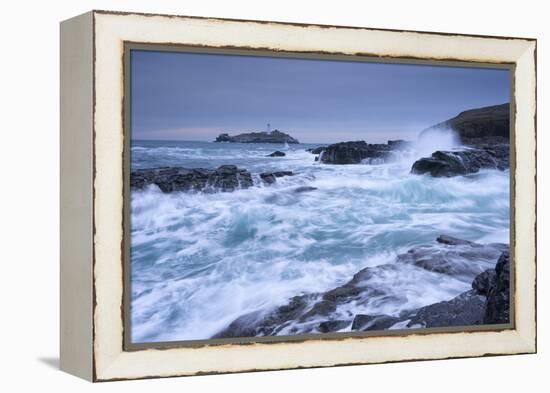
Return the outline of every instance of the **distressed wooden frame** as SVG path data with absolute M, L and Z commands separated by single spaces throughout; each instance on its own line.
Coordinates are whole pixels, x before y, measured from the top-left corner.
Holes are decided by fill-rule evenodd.
M 536 352 L 536 39 L 491 37 L 330 26 L 93 11 L 61 23 L 61 365 L 61 369 L 86 379 L 96 381 L 344 365 Z M 217 50 L 262 51 L 280 55 L 352 57 L 404 62 L 442 62 L 502 65 L 513 68 L 513 130 L 512 148 L 515 165 L 511 169 L 513 236 L 510 243 L 514 262 L 515 282 L 513 323 L 505 329 L 410 331 L 401 334 L 295 337 L 291 340 L 247 340 L 206 342 L 191 346 L 133 347 L 124 341 L 124 261 L 126 257 L 124 205 L 125 170 L 124 49 L 132 43 Z

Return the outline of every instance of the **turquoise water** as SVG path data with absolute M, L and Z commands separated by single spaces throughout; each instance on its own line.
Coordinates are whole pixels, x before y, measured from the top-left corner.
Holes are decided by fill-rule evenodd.
M 164 194 L 153 186 L 143 191 L 131 191 L 131 305 L 132 341 L 137 342 L 208 339 L 242 314 L 285 304 L 289 298 L 298 294 L 328 290 L 344 283 L 363 267 L 393 262 L 396 255 L 420 244 L 433 243 L 437 235 L 444 234 L 479 242 L 509 242 L 509 172 L 487 171 L 471 176 L 439 179 L 408 174 L 414 160 L 442 146 L 423 146 L 396 156 L 392 162 L 379 165 L 326 165 L 317 163 L 305 149 L 319 145 L 236 144 L 196 142 L 134 141 L 132 145 L 132 169 L 171 166 L 215 168 L 224 164 L 233 164 L 249 170 L 256 179 L 254 187 L 229 193 L 198 194 L 180 193 Z M 407 266 L 398 276 L 386 278 L 388 285 L 401 293 L 407 293 L 407 302 L 392 303 L 391 299 L 369 311 L 389 314 L 451 298 L 468 289 L 471 283 L 471 278 L 443 276 Z M 256 177 L 259 172 L 291 169 L 297 175 L 278 179 L 276 184 L 267 187 Z M 318 189 L 307 193 L 293 192 L 298 186 L 312 186 Z M 286 157 L 269 158 L 265 156 L 276 150 L 285 151 Z

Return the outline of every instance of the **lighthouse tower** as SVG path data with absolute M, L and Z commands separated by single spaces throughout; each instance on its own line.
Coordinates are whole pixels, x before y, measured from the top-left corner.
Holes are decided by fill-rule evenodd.
M 270 133 L 271 131 L 271 127 L 270 123 L 267 123 L 267 132 Z

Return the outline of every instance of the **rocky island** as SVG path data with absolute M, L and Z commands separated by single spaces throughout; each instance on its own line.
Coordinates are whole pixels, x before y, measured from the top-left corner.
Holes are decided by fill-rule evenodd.
M 274 130 L 270 132 L 258 132 L 244 133 L 232 136 L 226 133 L 220 134 L 215 140 L 215 142 L 246 143 L 277 143 L 282 144 L 286 143 L 291 144 L 297 144 L 300 142 L 289 135 L 278 130 Z

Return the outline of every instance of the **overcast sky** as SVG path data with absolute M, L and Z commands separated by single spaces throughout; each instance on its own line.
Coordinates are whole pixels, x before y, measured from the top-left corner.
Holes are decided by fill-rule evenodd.
M 132 139 L 163 139 L 212 141 L 219 133 L 226 132 L 231 134 L 266 130 L 266 124 L 289 134 L 303 142 L 335 142 L 347 140 L 365 140 L 369 142 L 381 142 L 391 139 L 414 139 L 422 129 L 452 117 L 467 109 L 509 102 L 509 75 L 508 70 L 316 60 L 226 55 L 199 54 L 132 50 L 131 61 L 131 85 Z

